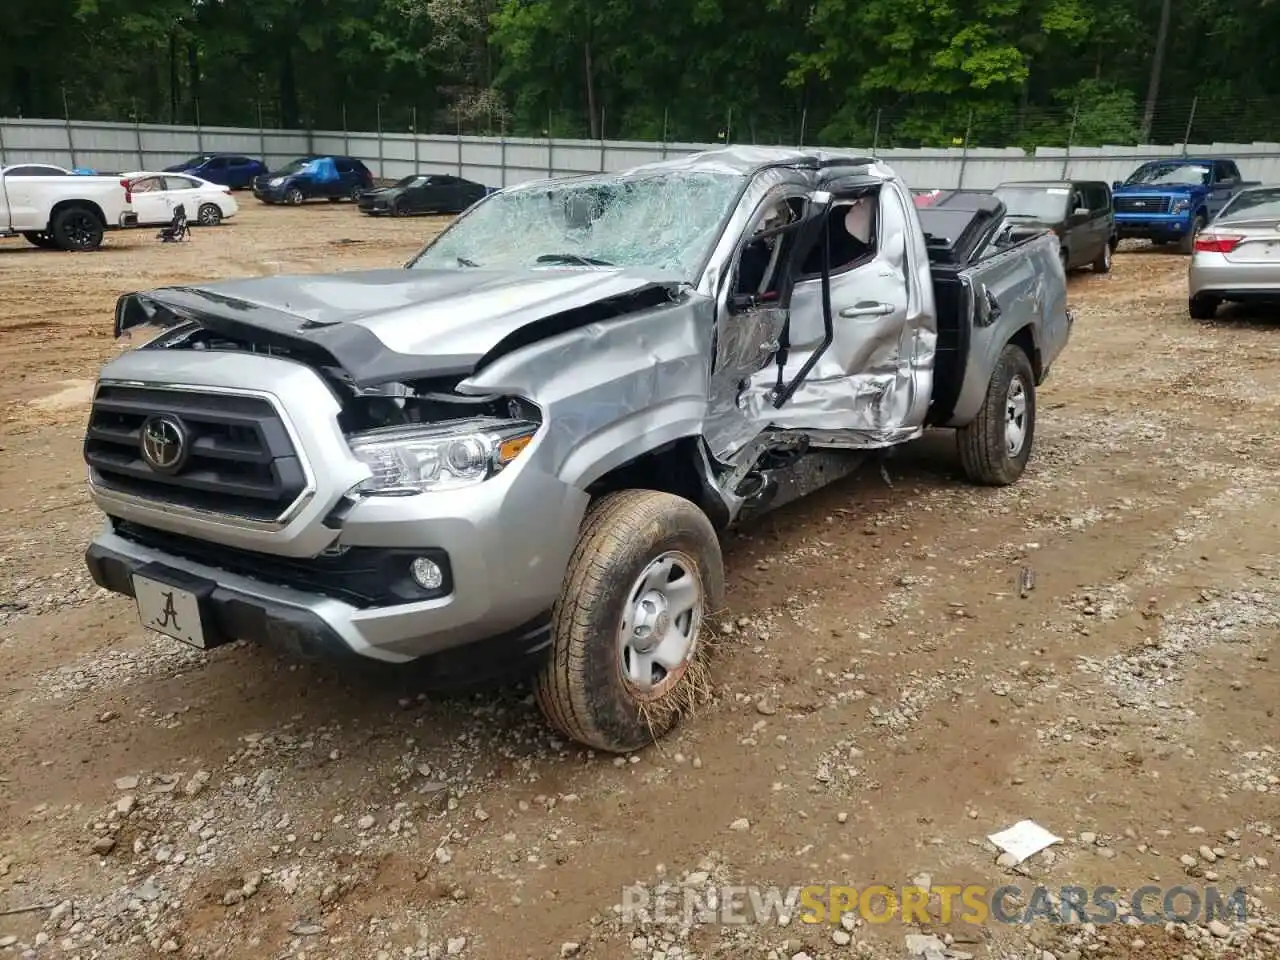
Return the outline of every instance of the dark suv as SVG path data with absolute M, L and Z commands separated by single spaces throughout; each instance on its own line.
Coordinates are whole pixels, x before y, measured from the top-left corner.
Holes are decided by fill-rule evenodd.
M 300 204 L 308 199 L 321 198 L 333 201 L 344 199 L 357 200 L 360 194 L 374 185 L 373 176 L 363 162 L 351 157 L 322 155 L 303 157 L 295 160 L 280 170 L 256 177 L 253 183 L 253 191 L 256 198 L 266 203 Z
M 1047 228 L 1058 236 L 1064 270 L 1087 266 L 1100 273 L 1109 272 L 1118 237 L 1110 187 L 1102 181 L 1027 181 L 1003 183 L 993 191 L 1006 206 L 1008 218 L 1015 229 Z

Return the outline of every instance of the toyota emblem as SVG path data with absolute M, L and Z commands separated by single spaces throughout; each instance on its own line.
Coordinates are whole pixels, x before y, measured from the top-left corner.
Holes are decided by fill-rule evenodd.
M 189 452 L 188 435 L 182 421 L 173 416 L 161 415 L 148 418 L 142 426 L 140 444 L 143 460 L 155 471 L 168 474 L 176 473 L 184 464 Z

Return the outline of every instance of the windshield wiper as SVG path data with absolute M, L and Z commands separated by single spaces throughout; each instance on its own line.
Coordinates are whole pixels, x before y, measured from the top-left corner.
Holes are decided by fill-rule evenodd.
M 479 267 L 479 264 L 468 258 L 459 256 L 455 258 L 457 263 L 460 266 L 475 268 Z
M 611 262 L 604 260 L 571 253 L 551 253 L 537 256 L 536 263 L 575 263 L 588 266 L 613 266 Z

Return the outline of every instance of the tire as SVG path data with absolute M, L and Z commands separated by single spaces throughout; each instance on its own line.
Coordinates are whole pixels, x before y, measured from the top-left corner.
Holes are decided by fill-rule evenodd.
M 296 186 L 291 186 L 285 191 L 284 198 L 284 202 L 289 205 L 301 205 L 305 198 L 300 188 Z
M 57 248 L 71 252 L 86 252 L 96 250 L 101 246 L 104 235 L 104 225 L 94 210 L 83 206 L 68 206 L 57 211 L 51 219 L 50 234 Z
M 1009 343 L 1001 353 L 994 369 L 983 404 L 974 420 L 957 431 L 958 449 L 962 466 L 969 480 L 980 485 L 1003 486 L 1016 482 L 1024 471 L 1034 442 L 1036 407 L 1035 378 L 1030 359 L 1021 347 Z M 1013 446 L 1012 426 L 1016 419 L 1020 429 L 1017 447 Z
M 201 204 L 198 210 L 197 217 L 197 222 L 202 226 L 210 227 L 219 225 L 222 220 L 222 213 L 220 208 L 215 204 L 211 203 Z
M 1188 301 L 1188 311 L 1191 319 L 1200 320 L 1210 320 L 1214 319 L 1221 302 L 1218 298 L 1201 294 L 1203 295 L 1191 296 Z
M 1193 253 L 1195 241 L 1198 235 L 1204 227 L 1206 222 L 1205 216 L 1201 213 L 1197 213 L 1193 221 L 1191 229 L 1179 242 L 1178 248 L 1178 252 L 1182 254 L 1189 255 Z
M 1111 272 L 1113 248 L 1109 240 L 1104 245 L 1098 256 L 1092 264 L 1092 269 L 1094 273 L 1105 274 Z
M 353 186 L 349 192 L 347 198 L 352 202 L 358 202 L 360 196 L 364 189 L 364 186 L 358 185 Z
M 720 545 L 710 521 L 696 505 L 678 496 L 650 490 L 627 490 L 604 496 L 591 507 L 570 560 L 560 597 L 553 608 L 551 651 L 535 682 L 536 700 L 550 724 L 567 736 L 591 748 L 617 753 L 638 749 L 661 738 L 673 728 L 698 694 L 706 647 L 706 618 L 723 603 L 724 577 Z M 651 634 L 662 630 L 679 652 L 670 657 L 670 672 L 660 673 L 651 652 L 642 649 L 643 627 Z M 686 580 L 688 606 L 672 620 L 665 605 L 671 602 L 670 590 L 659 587 Z M 646 605 L 652 624 L 636 623 Z M 662 582 L 663 570 L 676 577 Z
M 33 245 L 41 249 L 57 249 L 57 245 L 52 236 L 46 232 L 24 232 L 23 235 L 26 240 Z
M 409 211 L 406 205 L 400 200 L 395 200 L 392 205 L 390 212 L 393 217 L 404 217 L 409 215 Z

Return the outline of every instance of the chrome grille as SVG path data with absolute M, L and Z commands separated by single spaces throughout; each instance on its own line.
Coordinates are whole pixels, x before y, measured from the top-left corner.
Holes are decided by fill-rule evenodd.
M 262 397 L 103 383 L 94 399 L 83 452 L 97 485 L 107 491 L 179 507 L 264 522 L 273 521 L 285 514 L 307 490 L 307 476 L 287 428 L 272 403 Z M 158 417 L 178 422 L 184 438 L 184 456 L 176 469 L 159 471 L 143 454 L 143 427 Z

